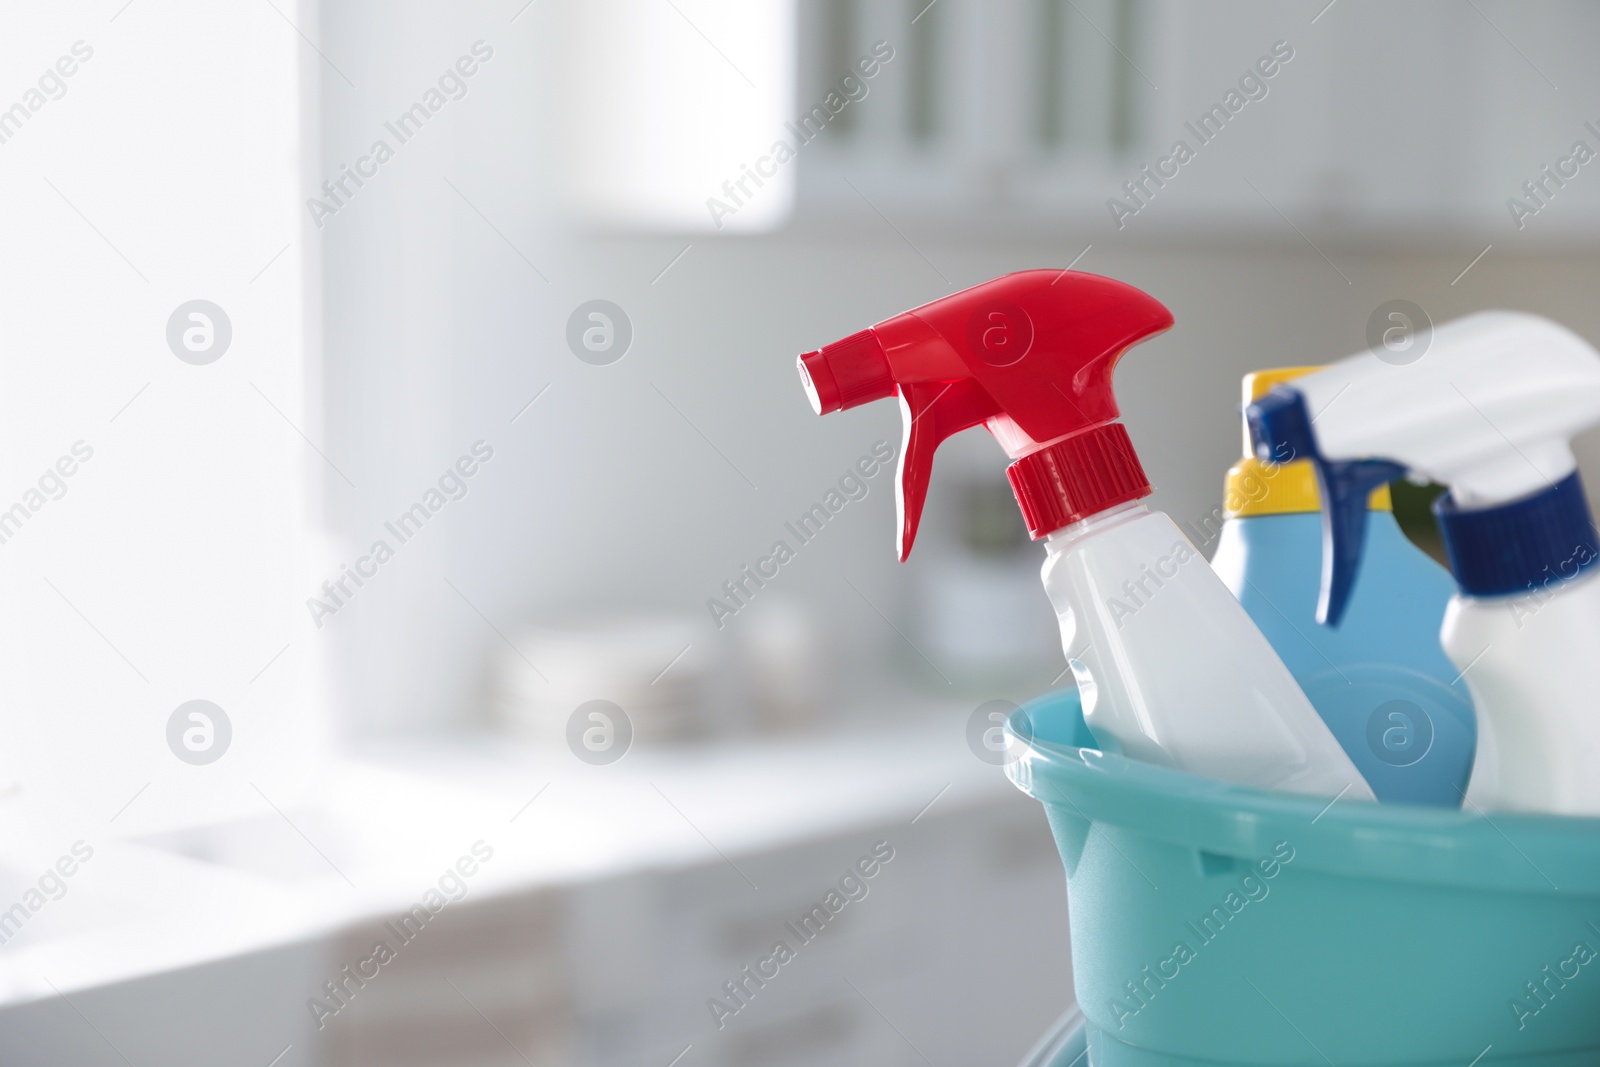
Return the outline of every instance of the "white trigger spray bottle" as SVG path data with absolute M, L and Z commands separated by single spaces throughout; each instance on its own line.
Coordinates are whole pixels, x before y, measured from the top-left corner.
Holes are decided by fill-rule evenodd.
M 1466 799 L 1468 807 L 1600 816 L 1600 567 L 1600 545 L 1569 443 L 1574 433 L 1600 422 L 1600 352 L 1572 332 L 1537 315 L 1499 311 L 1470 315 L 1437 328 L 1423 357 L 1398 367 L 1365 352 L 1279 387 L 1247 410 L 1256 455 L 1309 457 L 1316 467 L 1324 506 L 1324 557 L 1319 622 L 1337 625 L 1359 567 L 1369 491 L 1408 473 L 1449 485 L 1434 506 L 1459 591 L 1447 606 L 1440 643 L 1468 683 L 1478 714 L 1479 744 Z
M 1242 606 L 1168 517 L 1143 504 L 1152 488 L 1122 423 L 1112 385 L 1114 365 L 1129 347 L 1172 326 L 1171 312 L 1149 296 L 1120 282 L 1067 269 L 1016 272 L 932 302 L 799 357 L 800 378 L 815 412 L 825 414 L 896 396 L 901 404 L 905 437 L 897 477 L 902 561 L 914 542 L 939 442 L 974 426 L 985 426 L 1013 459 L 1006 473 L 1033 538 L 1047 541 L 1042 579 L 1060 623 L 1064 651 L 1072 664 L 1088 723 L 1099 743 L 1135 758 L 1240 784 L 1325 797 L 1372 800 L 1372 791 Z

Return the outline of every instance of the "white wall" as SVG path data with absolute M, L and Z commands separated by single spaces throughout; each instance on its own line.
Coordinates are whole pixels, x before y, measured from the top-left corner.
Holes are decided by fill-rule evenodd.
M 315 651 L 299 634 L 296 592 L 305 572 L 309 455 L 294 425 L 303 425 L 302 255 L 295 205 L 299 161 L 299 37 L 272 8 L 166 0 L 158 3 L 18 6 L 0 18 L 0 109 L 18 102 L 80 41 L 76 70 L 0 147 L 0 193 L 6 206 L 0 269 L 5 334 L 0 373 L 0 509 L 23 502 L 29 517 L 0 547 L 0 714 L 5 740 L 0 810 L 41 834 L 98 841 L 113 831 L 261 807 L 249 781 L 284 789 L 318 751 L 316 697 L 307 683 Z M 232 720 L 233 740 L 225 759 L 204 769 L 183 764 L 166 747 L 167 718 L 180 703 L 198 698 L 216 702 Z M 175 307 L 199 297 L 221 305 L 232 324 L 232 344 L 209 366 L 182 362 L 167 345 L 167 322 Z M 28 491 L 79 441 L 92 454 L 47 502 Z

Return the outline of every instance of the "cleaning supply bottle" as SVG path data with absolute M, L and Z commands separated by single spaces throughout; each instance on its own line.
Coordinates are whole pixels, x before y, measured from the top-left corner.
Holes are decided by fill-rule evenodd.
M 1458 589 L 1448 605 L 1440 632 L 1441 644 L 1468 684 L 1477 711 L 1478 745 L 1466 802 L 1476 808 L 1600 816 L 1600 584 L 1595 567 L 1600 548 L 1569 441 L 1575 433 L 1600 421 L 1600 353 L 1572 332 L 1536 315 L 1499 311 L 1470 315 L 1435 329 L 1422 357 L 1398 366 L 1364 352 L 1275 389 L 1247 410 L 1256 456 L 1308 458 L 1316 471 L 1323 502 L 1325 537 L 1319 620 L 1336 626 L 1351 604 L 1368 524 L 1367 495 L 1375 486 L 1408 474 L 1449 485 L 1434 507 Z
M 1380 801 L 1459 807 L 1472 769 L 1476 735 L 1474 711 L 1463 679 L 1439 646 L 1437 635 L 1454 585 L 1448 572 L 1407 539 L 1393 516 L 1388 485 L 1373 490 L 1367 500 L 1366 563 L 1352 588 L 1343 623 L 1335 629 L 1315 622 L 1322 541 L 1320 500 L 1312 464 L 1305 460 L 1263 462 L 1253 456 L 1245 426 L 1246 456 L 1227 473 L 1224 519 L 1212 565 L 1262 631 Z M 1274 387 L 1319 369 L 1302 367 L 1259 371 L 1244 377 L 1245 407 Z
M 1115 363 L 1129 347 L 1172 326 L 1171 312 L 1149 296 L 1118 281 L 1072 271 L 1036 270 L 1015 273 L 937 300 L 798 358 L 800 376 L 815 412 L 825 414 L 898 395 L 905 433 L 898 474 L 899 556 L 904 561 L 916 535 L 936 448 L 947 436 L 983 424 L 1013 460 L 1006 473 L 1032 536 L 1046 541 L 1044 586 L 1059 619 L 1065 651 L 1077 681 L 1086 719 L 1100 745 L 1136 758 L 1238 783 L 1331 797 L 1372 798 L 1371 791 L 1245 611 L 1171 520 L 1141 503 L 1151 488 L 1120 418 L 1111 383 Z

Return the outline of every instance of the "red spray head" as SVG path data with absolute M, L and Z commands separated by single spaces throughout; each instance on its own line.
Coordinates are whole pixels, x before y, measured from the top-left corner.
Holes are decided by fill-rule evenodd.
M 1171 312 L 1148 295 L 1116 280 L 1074 271 L 1035 270 L 1013 273 L 922 306 L 798 358 L 799 374 L 815 412 L 824 414 L 899 395 L 905 432 L 897 477 L 900 560 L 907 558 L 916 534 L 937 446 L 955 433 L 984 423 L 1014 460 L 1006 472 L 1034 539 L 1109 507 L 1149 494 L 1150 486 L 1123 427 L 1111 385 L 1115 363 L 1128 348 L 1172 326 Z

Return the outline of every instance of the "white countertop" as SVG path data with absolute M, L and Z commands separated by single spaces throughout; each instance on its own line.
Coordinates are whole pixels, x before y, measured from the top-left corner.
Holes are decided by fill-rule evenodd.
M 360 919 L 406 910 L 480 840 L 494 852 L 467 881 L 470 898 L 605 878 L 635 870 L 714 862 L 844 831 L 912 820 L 929 805 L 947 810 L 1016 796 L 1000 769 L 976 758 L 964 741 L 969 705 L 921 700 L 914 716 L 852 727 L 849 719 L 824 733 L 755 737 L 696 747 L 637 749 L 609 767 L 584 765 L 565 750 L 526 749 L 484 735 L 405 740 L 365 746 L 333 762 L 313 801 L 247 820 L 100 845 L 61 899 L 49 901 L 0 952 L 0 1003 L 20 1002 L 318 937 Z M 6 861 L 20 880 L 38 863 Z

